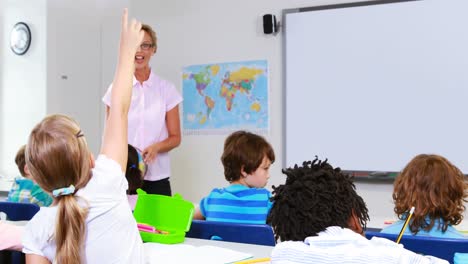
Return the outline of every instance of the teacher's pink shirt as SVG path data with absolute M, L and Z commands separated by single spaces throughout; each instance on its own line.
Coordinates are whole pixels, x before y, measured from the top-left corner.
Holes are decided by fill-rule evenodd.
M 162 79 L 151 71 L 148 80 L 142 83 L 138 82 L 134 76 L 133 81 L 132 97 L 128 117 L 128 142 L 142 151 L 148 146 L 156 142 L 162 141 L 168 138 L 168 132 L 166 124 L 166 113 L 178 105 L 183 99 L 172 83 L 166 80 Z M 168 153 L 159 153 L 154 161 L 148 165 L 148 169 L 144 180 L 155 181 L 170 177 L 170 161 Z M 102 99 L 107 106 L 111 106 L 110 102 L 112 83 Z

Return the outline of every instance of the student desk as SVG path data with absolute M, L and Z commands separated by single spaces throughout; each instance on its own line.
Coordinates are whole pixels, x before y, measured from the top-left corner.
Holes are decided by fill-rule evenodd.
M 180 244 L 174 244 L 177 245 L 188 245 L 196 247 L 205 246 L 213 246 L 232 250 L 244 253 L 252 254 L 252 259 L 263 258 L 269 258 L 273 249 L 273 246 L 268 246 L 248 244 L 229 242 L 213 240 L 209 240 L 192 238 L 185 238 L 184 242 Z M 28 221 L 5 221 L 5 222 L 16 225 L 22 226 L 26 225 Z
M 192 263 L 220 264 L 248 260 L 269 258 L 273 249 L 273 246 L 268 246 L 248 244 L 193 238 L 186 238 L 183 243 L 175 244 L 163 244 L 147 242 L 143 246 L 145 253 L 145 262 L 151 264 L 157 264 L 162 263 L 169 264 Z
M 257 245 L 251 244 L 238 243 L 221 241 L 190 238 L 185 238 L 184 244 L 196 246 L 202 246 L 207 245 L 225 248 L 241 252 L 247 253 L 251 253 L 254 259 L 257 258 L 266 258 L 271 256 L 271 253 L 274 247 L 270 246 Z

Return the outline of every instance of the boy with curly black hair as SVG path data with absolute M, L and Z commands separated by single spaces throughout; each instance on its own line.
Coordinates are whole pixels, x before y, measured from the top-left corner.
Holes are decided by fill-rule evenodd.
M 267 221 L 274 229 L 276 238 L 286 242 L 278 243 L 272 253 L 272 263 L 379 263 L 446 263 L 448 262 L 432 257 L 422 256 L 407 250 L 390 240 L 375 237 L 368 241 L 364 236 L 364 230 L 369 219 L 368 210 L 364 201 L 357 193 L 351 177 L 342 172 L 340 168 L 334 168 L 326 160 L 322 161 L 317 158 L 313 161 L 304 162 L 301 167 L 297 166 L 283 170 L 287 177 L 286 183 L 277 187 L 273 186 L 273 206 L 268 217 Z

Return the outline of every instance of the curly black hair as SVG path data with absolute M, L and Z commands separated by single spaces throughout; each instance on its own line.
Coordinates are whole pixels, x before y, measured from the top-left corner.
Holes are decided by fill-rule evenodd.
M 275 236 L 277 240 L 286 241 L 290 240 L 297 241 L 302 241 L 307 237 L 316 235 L 330 226 L 337 226 L 348 228 L 348 224 L 353 211 L 364 229 L 369 218 L 365 202 L 356 192 L 352 177 L 342 172 L 340 168 L 334 168 L 326 161 L 322 161 L 317 158 L 313 161 L 304 161 L 302 167 L 295 165 L 294 168 L 283 169 L 282 172 L 287 176 L 286 183 L 277 187 L 273 186 L 273 206 L 267 218 L 267 223 L 271 225 L 275 232 Z

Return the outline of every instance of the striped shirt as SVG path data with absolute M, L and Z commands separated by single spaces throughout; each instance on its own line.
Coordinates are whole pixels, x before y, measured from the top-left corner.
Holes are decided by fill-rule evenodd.
M 233 223 L 256 224 L 265 224 L 267 216 L 272 205 L 270 201 L 271 193 L 267 190 L 263 188 L 250 188 L 246 186 L 238 184 L 234 184 L 224 188 L 219 188 L 213 189 L 209 195 L 201 200 L 200 205 L 200 211 L 207 221 L 229 222 Z
M 428 264 L 430 263 L 447 264 L 449 262 L 433 257 L 420 255 L 405 249 L 402 246 L 384 238 L 374 237 L 370 240 L 361 235 L 356 233 L 350 229 L 333 226 L 321 232 L 316 236 L 307 237 L 304 242 L 300 241 L 288 241 L 277 244 L 272 252 L 271 261 L 272 264 L 309 264 L 341 263 L 353 264 L 370 263 L 386 263 L 384 264 L 399 263 Z
M 13 184 L 11 189 L 8 195 L 7 201 L 11 202 L 28 203 L 33 203 L 39 206 L 48 206 L 52 204 L 53 198 L 48 194 L 44 191 L 36 184 L 32 180 L 22 177 L 16 177 Z

